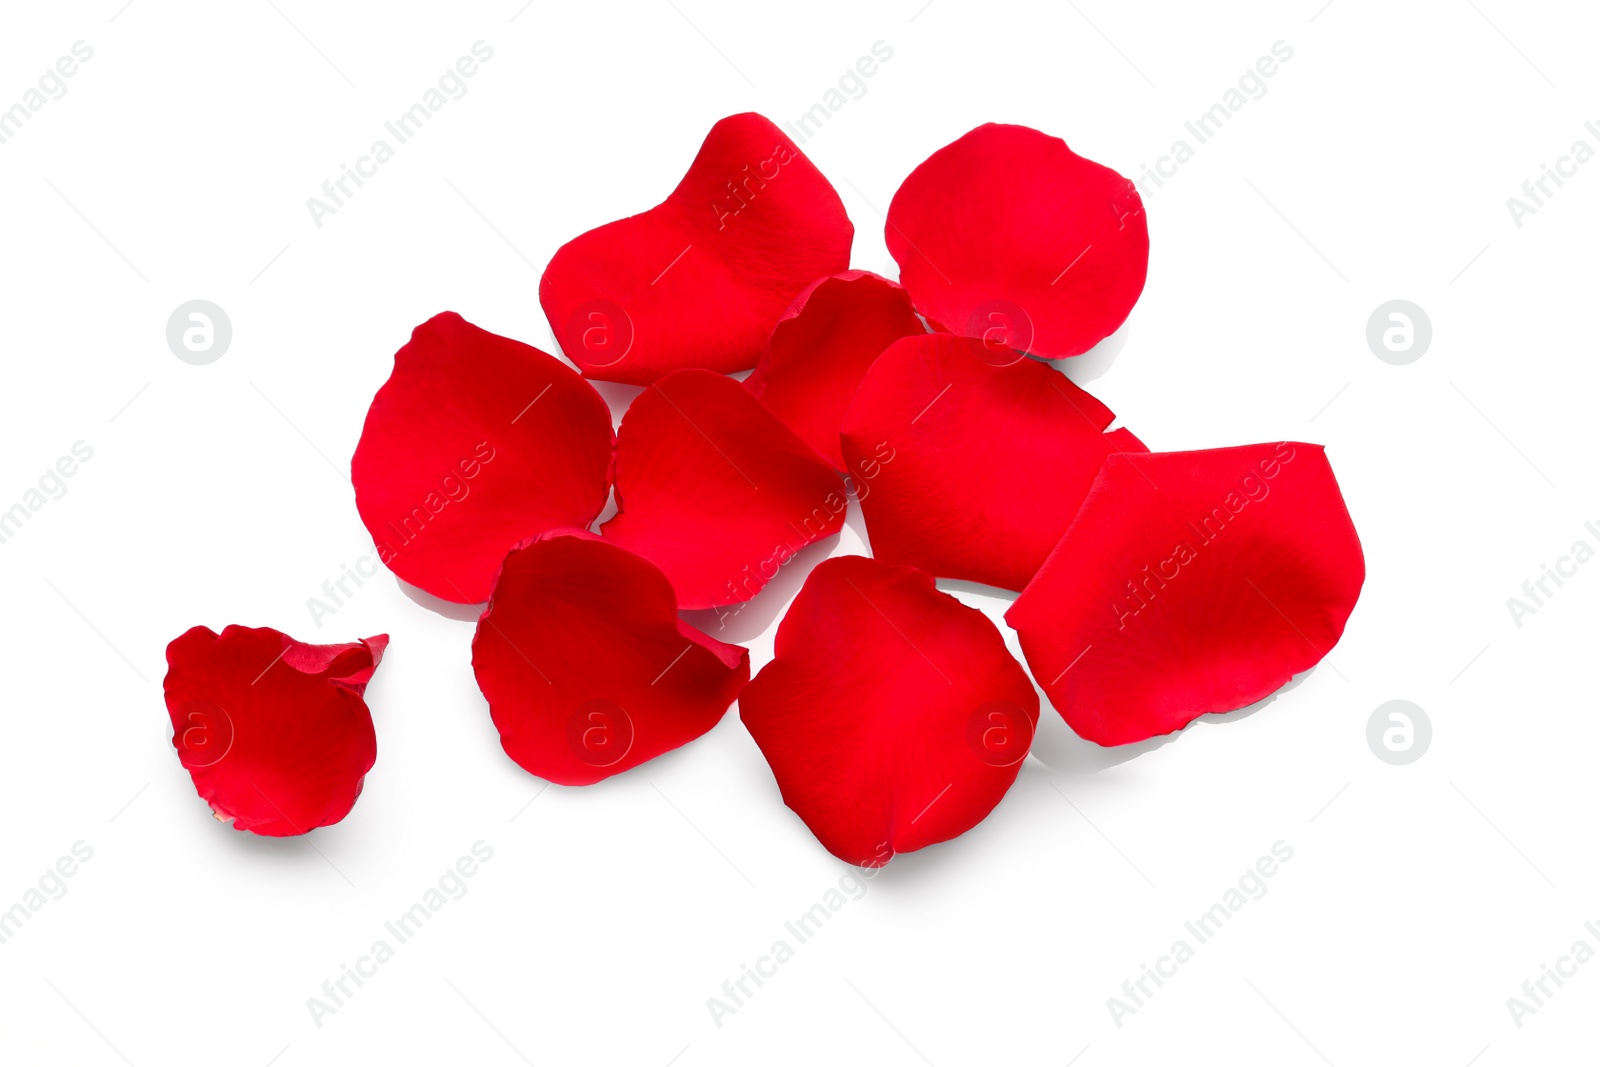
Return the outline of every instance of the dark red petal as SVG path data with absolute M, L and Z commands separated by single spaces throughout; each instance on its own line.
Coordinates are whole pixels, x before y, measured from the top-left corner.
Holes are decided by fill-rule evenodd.
M 928 573 L 859 556 L 829 558 L 812 571 L 776 633 L 775 657 L 740 694 L 740 716 L 770 764 L 785 801 L 833 855 L 860 866 L 881 867 L 891 856 L 959 836 L 985 818 L 1011 786 L 1032 739 L 1039 711 L 1038 695 L 994 626 L 983 614 L 938 591 Z
M 1127 317 L 1145 285 L 1149 240 L 1142 203 L 1134 184 L 1115 171 L 1073 153 L 1063 140 L 1023 126 L 986 124 L 934 153 L 907 177 L 890 203 L 884 236 L 919 311 L 961 335 L 985 337 L 1047 359 L 1081 354 L 1118 328 Z
M 700 736 L 717 723 L 750 675 L 747 650 L 714 640 L 679 619 L 671 584 L 647 561 L 581 530 L 557 531 L 509 553 L 488 608 L 481 616 L 473 643 L 473 668 L 508 756 L 529 772 L 564 785 L 589 784 L 629 769 Z
M 818 280 L 798 297 L 775 326 L 762 358 L 744 384 L 805 442 L 839 469 L 845 469 L 839 438 L 841 423 L 863 375 L 885 348 L 900 338 L 927 333 L 903 287 L 867 271 L 851 271 Z
M 668 375 L 641 393 L 625 413 L 617 438 L 616 491 L 619 513 L 600 527 L 605 538 L 656 563 L 675 587 L 681 609 L 699 609 L 736 603 L 753 597 L 801 547 L 840 531 L 849 500 L 836 472 L 734 379 L 703 370 L 685 370 Z
M 203 626 L 194 627 L 168 644 L 164 693 L 180 759 L 218 819 L 264 836 L 291 836 L 340 821 L 350 811 L 375 760 L 376 746 L 371 715 L 361 696 L 389 640 L 386 634 L 351 644 L 317 645 L 302 643 L 274 629 L 227 626 L 220 636 Z
M 1007 613 L 1036 679 L 1073 730 L 1100 745 L 1125 744 L 1180 729 L 1201 714 L 1238 709 L 1264 698 L 1322 659 L 1339 639 L 1365 578 L 1362 548 L 1321 445 L 1277 443 L 1187 452 L 1110 456 L 1073 523 L 1040 572 Z
M 1146 450 L 1126 429 L 1103 432 L 1115 416 L 1101 403 L 1048 365 L 1027 359 L 996 366 L 981 341 L 945 334 L 931 334 L 897 341 L 875 363 L 862 382 L 844 423 L 843 443 L 877 559 L 917 566 L 943 578 L 967 579 L 1017 591 L 1025 586 L 1066 530 L 1108 453 Z
M 834 188 L 783 132 L 761 115 L 746 113 L 725 118 L 714 125 L 686 174 L 666 201 L 649 211 L 592 229 L 559 248 L 540 281 L 540 302 L 562 350 L 590 378 L 644 385 L 679 368 L 700 367 L 728 373 L 753 367 L 778 316 L 809 282 L 847 269 L 854 229 Z
M 373 399 L 351 466 L 358 510 L 385 564 L 400 578 L 445 600 L 474 604 L 487 600 L 500 565 L 511 546 L 551 528 L 589 525 L 599 514 L 608 497 L 614 439 L 608 406 L 593 388 L 558 359 L 528 345 L 484 331 L 447 311 L 416 328 L 409 343 L 396 352 L 394 372 Z

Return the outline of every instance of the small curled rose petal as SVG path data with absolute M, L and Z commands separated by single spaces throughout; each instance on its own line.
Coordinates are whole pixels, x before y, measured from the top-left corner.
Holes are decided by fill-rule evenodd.
M 961 835 L 982 820 L 1007 792 L 1031 743 L 1039 709 L 1037 693 L 992 623 L 980 612 L 937 590 L 929 574 L 856 556 L 824 560 L 810 575 L 777 631 L 774 658 L 740 694 L 740 715 L 771 767 L 784 799 L 831 854 L 856 865 L 877 868 L 896 855 Z
M 220 820 L 263 836 L 291 836 L 340 821 L 351 809 L 377 754 L 372 718 L 362 696 L 389 640 L 386 634 L 349 644 L 317 645 L 303 643 L 273 629 L 231 625 L 218 634 L 196 625 L 168 645 L 164 694 L 174 732 L 173 743 L 198 792 Z
M 1126 319 L 1144 287 L 1149 249 L 1145 212 L 1134 184 L 1113 170 L 1077 155 L 1060 139 L 1027 127 L 988 123 L 932 154 L 906 178 L 890 203 L 885 228 L 886 243 L 919 310 L 953 332 L 1050 359 L 1081 354 L 1117 329 Z
M 699 737 L 717 723 L 750 675 L 747 650 L 714 640 L 679 619 L 672 586 L 650 562 L 581 530 L 553 531 L 510 552 L 473 641 L 473 668 L 508 756 L 527 771 L 561 785 L 587 785 L 629 769 Z
M 838 474 L 734 379 L 704 370 L 684 370 L 668 375 L 639 394 L 624 416 L 617 436 L 616 491 L 619 513 L 600 527 L 605 539 L 651 560 L 675 586 L 681 609 L 703 609 L 741 602 L 755 596 L 802 547 L 840 531 L 849 500 Z
M 1035 678 L 1075 733 L 1101 745 L 1120 745 L 1175 731 L 1202 714 L 1235 710 L 1265 698 L 1323 658 L 1340 638 L 1362 586 L 1365 572 L 1361 546 L 1323 448 L 1318 445 L 1282 442 L 1187 452 L 1110 456 L 1065 537 L 1007 613 Z
M 1105 430 L 1115 416 L 1102 403 L 1049 366 L 1029 359 L 996 365 L 982 341 L 945 334 L 930 334 L 898 341 L 882 354 L 863 380 L 844 422 L 843 449 L 855 483 L 876 558 L 913 565 L 943 578 L 966 579 L 1017 591 L 1024 587 L 1065 532 L 1107 455 L 1120 451 L 1148 451 L 1127 429 Z
M 818 280 L 797 298 L 776 325 L 762 357 L 744 385 L 803 440 L 838 469 L 846 469 L 839 438 L 842 421 L 864 373 L 888 346 L 900 338 L 927 333 L 904 288 L 869 271 L 851 271 Z
M 532 347 L 481 329 L 448 311 L 417 327 L 409 343 L 396 352 L 393 374 L 374 396 L 350 469 L 359 513 L 378 549 L 380 560 L 402 579 L 448 601 L 479 604 L 488 598 L 498 567 L 511 546 L 551 528 L 589 525 L 606 505 L 614 440 L 608 407 L 593 387 L 557 359 Z
M 678 368 L 699 367 L 727 373 L 755 365 L 775 321 L 797 294 L 816 278 L 846 270 L 854 231 L 836 190 L 783 132 L 761 115 L 746 113 L 722 119 L 712 127 L 689 169 L 667 200 L 651 210 L 598 227 L 560 247 L 540 280 L 540 302 L 563 352 L 590 378 L 644 385 Z

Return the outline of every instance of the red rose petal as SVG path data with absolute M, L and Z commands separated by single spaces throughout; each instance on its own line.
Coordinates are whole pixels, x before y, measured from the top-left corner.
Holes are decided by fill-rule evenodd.
M 1076 519 L 1044 566 L 1007 613 L 1033 673 L 1057 709 L 1079 735 L 1102 745 L 1125 744 L 1180 729 L 1201 714 L 1235 710 L 1261 700 L 1322 659 L 1339 639 L 1364 581 L 1364 563 L 1359 540 L 1321 445 L 1276 443 L 1188 452 L 1110 456 Z
M 761 360 L 745 383 L 747 388 L 816 451 L 840 469 L 846 468 L 839 441 L 841 423 L 864 373 L 894 340 L 927 332 L 903 287 L 868 271 L 851 271 L 818 280 L 796 299 L 774 329 Z
M 875 557 L 912 565 L 944 578 L 967 579 L 1017 591 L 1024 587 L 1065 532 L 1107 455 L 1119 451 L 1147 451 L 1126 429 L 1103 432 L 1115 416 L 1104 405 L 1048 365 L 1025 359 L 1001 367 L 987 361 L 990 351 L 978 340 L 943 333 L 899 340 L 881 355 L 863 380 L 844 422 L 843 450 L 855 480 Z
M 885 233 L 887 245 L 919 310 L 959 335 L 986 337 L 1047 359 L 1082 354 L 1118 328 L 1127 317 L 1145 285 L 1149 240 L 1142 203 L 1134 184 L 1115 171 L 1074 154 L 1062 140 L 1023 126 L 986 124 L 935 152 L 906 178 L 890 203 Z
M 714 125 L 688 171 L 666 201 L 647 212 L 603 225 L 570 241 L 556 252 L 540 280 L 540 302 L 562 350 L 588 377 L 644 385 L 675 369 L 697 366 L 727 373 L 753 367 L 778 316 L 809 282 L 847 269 L 854 229 L 834 188 L 784 133 L 763 116 L 751 113 L 727 117 Z
M 508 756 L 527 771 L 562 785 L 587 785 L 631 768 L 696 738 L 716 724 L 750 675 L 747 650 L 712 639 L 679 619 L 672 586 L 651 563 L 583 531 L 557 531 L 511 551 L 473 639 L 473 668 Z
M 386 565 L 400 578 L 445 600 L 475 604 L 486 600 L 509 547 L 551 528 L 589 525 L 608 500 L 613 439 L 608 406 L 593 388 L 559 360 L 528 345 L 480 329 L 448 311 L 415 328 L 411 341 L 396 353 L 394 371 L 372 402 L 351 466 L 358 510 Z
M 600 527 L 605 538 L 656 563 L 675 587 L 681 609 L 699 609 L 736 603 L 751 598 L 804 546 L 840 531 L 849 499 L 836 472 L 735 380 L 705 370 L 684 370 L 668 375 L 641 393 L 625 414 L 618 433 L 616 475 L 617 514 Z
M 740 694 L 740 716 L 771 765 L 784 799 L 832 854 L 850 863 L 876 868 L 894 855 L 958 836 L 984 819 L 1010 787 L 1031 742 L 1039 708 L 1037 693 L 985 615 L 936 590 L 929 574 L 858 556 L 831 558 L 814 568 L 777 631 L 774 658 Z
M 198 792 L 221 820 L 263 836 L 291 836 L 340 821 L 350 811 L 375 760 L 376 746 L 371 716 L 362 696 L 387 644 L 387 634 L 353 644 L 307 645 L 273 629 L 227 626 L 220 635 L 198 625 L 168 644 L 164 695 L 174 731 L 173 743 Z

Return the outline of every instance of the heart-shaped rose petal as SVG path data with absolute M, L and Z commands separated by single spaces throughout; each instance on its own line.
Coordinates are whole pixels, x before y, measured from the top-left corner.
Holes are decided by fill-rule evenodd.
M 644 385 L 676 369 L 698 367 L 727 372 L 753 368 L 780 313 L 814 279 L 846 270 L 854 231 L 835 189 L 782 131 L 763 116 L 751 113 L 724 118 L 713 127 L 688 171 L 665 202 L 648 211 L 592 229 L 559 248 L 540 281 L 540 302 L 562 350 L 588 378 Z

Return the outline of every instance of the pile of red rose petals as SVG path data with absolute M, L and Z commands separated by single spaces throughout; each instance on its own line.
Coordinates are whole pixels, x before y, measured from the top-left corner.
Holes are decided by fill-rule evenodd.
M 542 277 L 538 297 L 567 362 L 443 312 L 416 328 L 372 402 L 351 466 L 357 507 L 383 562 L 400 578 L 448 602 L 485 603 L 472 645 L 472 666 L 507 755 L 530 773 L 564 785 L 592 784 L 690 742 L 715 726 L 735 701 L 787 804 L 834 856 L 868 867 L 970 830 L 1004 798 L 1034 738 L 1042 692 L 1078 735 L 1103 746 L 1136 743 L 1263 699 L 1321 660 L 1339 639 L 1365 579 L 1362 549 L 1322 447 L 1296 442 L 1153 453 L 1102 403 L 1044 361 L 1084 353 L 1122 326 L 1144 287 L 1149 247 L 1145 213 L 1133 183 L 1032 128 L 986 124 L 934 153 L 906 178 L 890 204 L 885 235 L 901 281 L 848 268 L 854 229 L 834 188 L 779 128 L 747 113 L 717 122 L 673 193 L 657 207 L 584 233 L 558 249 Z M 376 758 L 372 721 L 362 695 L 388 640 L 308 646 L 273 630 L 229 626 L 220 636 L 198 626 L 170 643 L 166 696 L 180 758 L 218 818 L 262 835 L 294 835 L 341 820 Z M 860 503 L 874 555 L 829 558 L 812 569 L 776 632 L 774 658 L 752 678 L 748 651 L 692 627 L 680 613 L 749 601 L 806 547 L 840 532 L 852 495 Z M 936 586 L 936 579 L 972 581 L 1019 593 L 1005 618 L 1017 632 L 1028 673 L 986 616 Z M 643 386 L 617 427 L 588 378 Z M 616 513 L 594 527 L 614 493 Z

